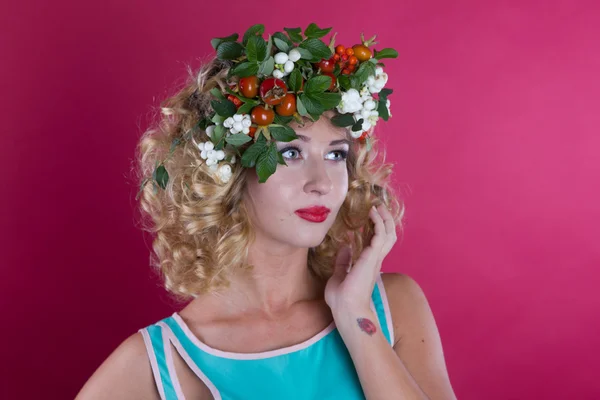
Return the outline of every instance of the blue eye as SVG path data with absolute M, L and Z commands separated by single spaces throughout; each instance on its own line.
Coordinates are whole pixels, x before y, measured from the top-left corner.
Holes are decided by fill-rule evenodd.
M 348 152 L 344 150 L 339 149 L 341 150 L 334 150 L 329 153 L 338 153 L 339 155 L 338 159 L 332 161 L 343 161 L 347 160 Z M 290 151 L 295 151 L 299 153 L 300 155 L 301 151 L 298 147 L 292 146 L 288 146 L 281 150 L 280 152 L 282 155 Z M 284 156 L 284 158 L 289 158 Z M 296 159 L 292 157 L 291 159 Z

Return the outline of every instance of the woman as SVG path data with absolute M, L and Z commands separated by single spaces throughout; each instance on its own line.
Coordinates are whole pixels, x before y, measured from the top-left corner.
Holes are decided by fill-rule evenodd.
M 315 43 L 330 30 L 311 25 L 302 33 L 299 28 L 262 39 L 263 25 L 252 26 L 239 44 L 236 35 L 212 40 L 218 56 L 203 66 L 188 84 L 165 103 L 161 124 L 146 133 L 140 143 L 139 170 L 144 177 L 141 189 L 141 210 L 149 219 L 148 230 L 154 232 L 155 265 L 162 274 L 166 289 L 180 300 L 191 300 L 182 310 L 129 336 L 102 364 L 79 393 L 77 399 L 251 399 L 454 399 L 434 318 L 419 284 L 405 274 L 380 274 L 382 263 L 396 241 L 396 228 L 405 210 L 387 185 L 391 166 L 376 158 L 377 140 L 371 135 L 379 114 L 389 114 L 388 94 L 383 87 L 387 79 L 378 61 L 392 50 L 370 53 L 374 38 L 347 49 L 331 40 L 326 58 Z M 239 72 L 256 64 L 257 73 Z

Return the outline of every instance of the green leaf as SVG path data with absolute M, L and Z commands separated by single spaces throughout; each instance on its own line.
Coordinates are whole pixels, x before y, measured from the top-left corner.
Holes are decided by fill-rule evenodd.
M 248 102 L 249 103 L 243 103 L 245 104 L 241 105 L 237 111 L 237 114 L 248 114 L 256 105 L 252 103 Z
M 221 116 L 226 118 L 233 116 L 236 112 L 236 107 L 234 103 L 229 100 L 221 100 L 223 101 L 212 100 L 211 103 L 212 108 Z
M 256 142 L 246 149 L 243 154 L 241 160 L 242 166 L 247 168 L 254 167 L 256 163 L 257 158 L 263 151 L 266 147 L 266 140 L 264 136 L 261 131 Z
M 295 132 L 291 127 L 284 125 L 273 125 L 273 124 L 269 126 L 269 130 L 273 139 L 282 142 L 288 142 L 294 140 L 298 138 Z
M 278 38 L 273 38 L 275 45 L 277 48 L 279 50 L 287 53 L 290 49 L 285 42 Z
M 252 140 L 252 138 L 251 137 L 247 135 L 242 133 L 237 133 L 239 134 L 233 134 L 224 139 L 228 143 L 235 146 L 240 146 Z
M 274 68 L 274 57 L 270 56 L 260 64 L 259 68 L 257 72 L 258 75 L 266 76 L 270 76 L 273 72 Z
M 275 32 L 273 35 L 273 40 L 275 45 L 279 50 L 287 53 L 293 46 L 293 43 L 287 36 L 280 32 Z
M 265 28 L 263 24 L 257 24 L 252 26 L 245 32 L 245 33 L 243 37 L 242 44 L 245 46 L 248 42 L 251 37 L 256 36 L 262 35 L 264 32 Z
M 226 118 L 227 117 L 223 117 L 217 114 L 215 114 L 211 119 L 211 121 L 218 125 L 218 124 L 222 124 Z
M 218 46 L 217 51 L 217 57 L 222 60 L 231 60 L 237 58 L 241 56 L 243 52 L 243 47 L 240 43 L 236 42 L 226 41 L 228 42 L 223 42 Z
M 271 56 L 272 52 L 273 42 L 272 37 L 273 36 L 269 35 L 267 41 L 267 55 L 268 57 Z
M 323 75 L 317 75 L 306 81 L 304 91 L 307 93 L 318 93 L 323 92 L 328 89 L 331 84 L 331 77 Z
M 333 73 L 336 77 L 340 76 L 342 70 L 339 64 L 337 63 L 335 63 Z
M 259 66 L 256 62 L 243 62 L 236 65 L 230 72 L 231 75 L 236 75 L 240 77 L 246 77 L 258 74 Z
M 399 53 L 395 50 L 391 48 L 385 48 L 383 49 L 375 52 L 374 57 L 375 59 L 380 60 L 386 58 L 397 58 Z
M 360 87 L 363 83 L 367 81 L 368 77 L 375 74 L 375 70 L 376 68 L 374 64 L 369 62 L 365 62 L 360 64 L 360 65 L 353 77 L 356 81 L 356 85 Z
M 325 109 L 322 105 L 318 100 L 312 98 L 305 94 L 301 94 L 300 97 L 302 97 L 302 102 L 306 108 L 306 109 L 310 115 L 311 114 L 314 118 L 313 114 L 318 115 L 322 114 L 325 110 Z
M 357 132 L 355 131 L 360 131 L 362 129 L 362 125 L 364 121 L 364 119 L 362 118 L 357 121 L 356 122 L 356 123 L 352 125 L 352 131 Z
M 381 99 L 382 96 L 386 97 L 393 93 L 393 89 L 385 88 L 383 88 L 378 94 L 378 95 Z
M 275 116 L 274 120 L 274 124 L 281 125 L 285 125 L 291 122 L 294 118 L 293 116 L 281 116 L 276 113 Z
M 217 98 L 222 100 L 226 98 L 225 97 L 219 88 L 216 87 L 212 89 L 211 88 L 210 92 L 213 96 Z
M 259 183 L 263 183 L 276 171 L 277 165 L 277 151 L 275 143 L 271 143 L 259 156 L 256 163 L 256 171 L 259 178 Z
M 315 23 L 311 23 L 306 29 L 304 33 L 304 35 L 308 38 L 320 38 L 324 36 L 331 31 L 332 28 L 328 28 L 322 29 L 318 27 Z
M 203 131 L 206 130 L 207 126 L 212 125 L 210 120 L 208 117 L 204 117 L 198 124 L 198 128 Z
M 313 61 L 320 61 L 320 59 L 319 58 L 314 56 L 310 51 L 304 48 L 300 47 L 296 47 L 296 48 L 299 52 L 301 54 L 301 58 L 302 60 Z M 312 71 L 312 66 L 311 69 Z
M 331 120 L 332 124 L 339 127 L 347 127 L 353 125 L 354 125 L 355 121 L 353 115 L 351 114 L 342 114 L 332 117 Z
M 167 171 L 163 164 L 154 169 L 153 178 L 163 190 L 165 189 L 169 179 L 169 176 Z
M 237 33 L 235 33 L 231 35 L 226 37 L 219 38 L 215 38 L 211 39 L 211 44 L 214 49 L 217 50 L 220 44 L 224 42 L 236 42 L 239 36 Z
M 338 77 L 338 82 L 342 90 L 347 91 L 352 88 L 350 78 L 346 76 L 343 75 Z
M 338 106 L 341 100 L 341 93 L 324 92 L 308 93 L 307 91 L 306 96 L 315 101 L 319 103 L 325 110 L 334 108 Z
M 378 102 L 377 110 L 379 115 L 383 120 L 388 121 L 389 117 L 389 113 L 387 107 L 387 96 L 391 94 L 394 91 L 391 89 L 383 88 L 378 94 L 379 99 Z
M 305 106 L 304 106 L 302 98 L 304 96 L 301 94 L 297 96 L 296 103 L 298 113 L 302 116 L 307 116 L 308 114 L 308 112 Z
M 290 74 L 288 78 L 288 83 L 289 89 L 293 92 L 298 92 L 302 86 L 302 82 L 303 78 L 301 73 L 299 70 L 295 68 Z
M 280 164 L 288 166 L 287 165 L 287 164 L 284 159 L 280 152 L 277 152 L 277 162 Z
M 214 130 L 211 136 L 211 142 L 216 145 L 217 144 L 221 141 L 226 131 L 226 128 L 222 125 L 217 125 Z
M 251 36 L 248 40 L 246 47 L 246 54 L 249 62 L 261 62 L 265 60 L 267 56 L 267 45 L 265 41 L 262 37 L 258 36 Z
M 299 28 L 284 28 L 292 42 L 296 43 L 300 43 L 303 39 L 301 34 L 302 30 L 298 27 Z
M 326 44 L 319 39 L 311 38 L 313 39 L 308 39 L 300 43 L 299 47 L 310 51 L 310 52 L 314 57 L 319 59 L 323 58 L 328 59 L 332 56 L 332 52 Z

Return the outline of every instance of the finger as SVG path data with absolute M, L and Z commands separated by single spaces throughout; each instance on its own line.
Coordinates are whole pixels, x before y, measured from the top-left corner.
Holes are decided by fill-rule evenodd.
M 351 262 L 352 258 L 352 254 L 350 246 L 346 245 L 340 248 L 336 256 L 334 271 L 334 274 L 341 278 L 343 278 L 347 273 L 350 267 Z
M 382 246 L 385 241 L 386 233 L 384 222 L 381 216 L 375 207 L 373 207 L 370 212 L 371 217 L 374 222 L 374 235 L 371 241 L 372 246 L 379 250 Z
M 391 213 L 389 209 L 382 203 L 379 207 L 378 209 L 379 213 L 383 219 L 386 232 L 388 235 L 393 234 L 395 235 L 396 231 L 395 225 L 392 214 Z

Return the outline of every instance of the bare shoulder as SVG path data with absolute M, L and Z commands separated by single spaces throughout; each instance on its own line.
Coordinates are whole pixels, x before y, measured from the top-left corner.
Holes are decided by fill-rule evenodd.
M 420 285 L 408 275 L 400 273 L 383 273 L 381 277 L 388 300 L 395 336 L 394 350 L 424 392 L 432 399 L 442 399 L 455 400 L 456 396 L 453 391 L 445 361 L 441 338 L 438 329 L 433 313 L 425 294 Z
M 393 272 L 389 273 L 382 273 L 381 277 L 388 301 L 394 327 L 396 345 L 408 328 L 406 321 L 411 319 L 411 313 L 414 313 L 419 306 L 422 308 L 427 301 L 425 294 L 420 286 L 413 278 L 406 274 Z
M 160 399 L 154 380 L 142 333 L 136 332 L 123 341 L 98 368 L 88 380 L 77 395 L 76 400 L 123 399 Z

